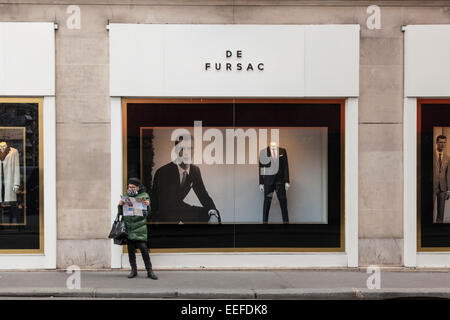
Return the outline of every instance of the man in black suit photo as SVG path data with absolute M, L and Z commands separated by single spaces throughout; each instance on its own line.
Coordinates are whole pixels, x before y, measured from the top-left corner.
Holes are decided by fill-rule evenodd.
M 267 225 L 268 221 L 269 213 L 274 191 L 276 192 L 279 201 L 282 214 L 282 218 L 284 225 L 289 223 L 287 204 L 287 197 L 286 192 L 290 185 L 289 182 L 289 174 L 288 159 L 286 149 L 277 146 L 276 142 L 271 142 L 267 148 L 260 151 L 259 170 L 259 181 L 260 189 L 264 194 L 263 217 L 263 223 Z
M 175 142 L 175 151 L 178 156 L 176 160 L 165 165 L 156 170 L 153 181 L 151 200 L 151 208 L 154 215 L 153 221 L 157 222 L 183 224 L 186 223 L 205 223 L 214 224 L 221 223 L 221 217 L 212 199 L 205 188 L 199 167 L 190 163 L 190 157 L 192 149 L 189 144 L 179 144 L 184 140 L 182 135 Z M 192 189 L 202 205 L 202 207 L 190 205 L 184 202 L 185 198 Z

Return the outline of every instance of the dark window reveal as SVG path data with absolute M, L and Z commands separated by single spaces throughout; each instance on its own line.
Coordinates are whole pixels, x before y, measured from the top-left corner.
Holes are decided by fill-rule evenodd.
M 155 101 L 134 101 L 126 103 L 126 163 L 127 177 L 139 177 L 150 191 L 152 200 L 152 212 L 149 221 L 149 246 L 154 249 L 189 248 L 203 249 L 210 248 L 257 250 L 315 250 L 344 251 L 343 218 L 343 145 L 343 111 L 344 105 L 342 101 L 317 101 L 311 102 L 274 100 L 262 101 L 257 100 Z M 209 157 L 212 164 L 205 164 L 209 159 L 203 158 L 202 164 L 178 165 L 171 162 L 170 153 L 174 150 L 176 157 L 181 158 L 199 147 L 203 157 Z M 180 153 L 171 137 L 175 129 L 186 129 L 193 138 L 193 144 Z M 231 129 L 233 134 L 240 130 L 245 137 L 245 157 L 239 158 L 239 143 L 237 138 L 232 146 L 226 138 Z M 271 159 L 279 159 L 279 170 L 273 174 L 261 174 L 268 168 L 263 162 L 264 153 Z M 195 140 L 194 121 L 201 121 L 201 132 L 203 139 Z M 272 143 L 271 130 L 278 130 L 279 136 L 277 143 Z M 267 132 L 267 141 L 262 140 L 260 132 Z M 211 224 L 211 213 L 217 213 L 217 218 Z M 253 144 L 249 141 L 256 137 L 258 144 Z M 230 150 L 234 150 L 233 159 L 229 156 Z

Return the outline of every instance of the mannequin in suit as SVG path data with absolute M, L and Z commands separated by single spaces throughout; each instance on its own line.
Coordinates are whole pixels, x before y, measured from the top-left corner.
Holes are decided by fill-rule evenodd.
M 279 147 L 276 142 L 271 142 L 267 148 L 260 151 L 259 172 L 259 181 L 260 189 L 264 194 L 263 217 L 263 223 L 267 224 L 273 193 L 275 191 L 279 200 L 282 214 L 283 223 L 288 225 L 289 221 L 287 206 L 287 199 L 286 192 L 290 186 L 289 181 L 289 174 L 288 159 L 286 149 Z M 269 159 L 271 160 L 267 163 L 261 159 Z M 276 170 L 272 170 L 274 165 Z
M 0 141 L 0 159 L 1 173 L 0 171 L 1 182 L 0 186 L 1 190 L 1 197 L 0 202 L 4 203 L 13 202 L 17 202 L 17 193 L 20 187 L 20 170 L 19 155 L 18 150 L 9 146 L 6 141 Z
M 199 167 L 190 163 L 183 154 L 184 150 L 191 151 L 185 147 L 178 151 L 178 156 L 177 163 L 171 162 L 159 168 L 155 173 L 153 183 L 151 199 L 151 207 L 154 214 L 154 221 L 159 222 L 165 222 L 181 224 L 188 223 L 207 223 L 212 224 L 221 223 L 220 215 L 213 201 L 205 188 Z M 192 188 L 203 207 L 191 206 L 183 201 Z M 183 140 L 181 136 L 175 143 L 175 146 Z
M 436 195 L 437 210 L 436 223 L 443 223 L 444 218 L 445 206 L 446 201 L 450 198 L 449 193 L 448 194 L 449 189 L 450 181 L 449 182 L 450 175 L 448 171 L 449 161 L 445 148 L 446 147 L 447 139 L 445 135 L 439 135 L 436 140 L 436 151 L 434 159 L 434 192 Z
M 9 146 L 6 141 L 0 141 L 0 196 L 1 210 L 3 217 L 9 217 L 11 223 L 17 223 L 19 219 L 19 211 L 17 203 L 17 194 L 20 188 L 20 169 L 19 154 L 18 150 Z

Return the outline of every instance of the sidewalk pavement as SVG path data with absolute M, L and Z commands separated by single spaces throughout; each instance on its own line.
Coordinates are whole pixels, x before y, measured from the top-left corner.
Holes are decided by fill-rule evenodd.
M 380 289 L 367 289 L 367 282 L 372 273 L 368 274 L 365 269 L 355 269 L 309 270 L 228 271 L 172 271 L 156 270 L 159 280 L 147 279 L 145 270 L 139 270 L 138 278 L 128 279 L 129 270 L 80 270 L 80 289 L 68 289 L 67 282 L 71 282 L 74 274 L 70 274 L 63 270 L 35 271 L 0 271 L 0 299 L 19 297 L 26 297 L 30 298 L 67 297 L 81 299 L 85 298 L 126 299 L 144 298 L 149 299 L 317 299 L 343 299 L 347 300 L 413 298 L 437 298 L 450 299 L 450 269 L 442 270 L 380 269 Z

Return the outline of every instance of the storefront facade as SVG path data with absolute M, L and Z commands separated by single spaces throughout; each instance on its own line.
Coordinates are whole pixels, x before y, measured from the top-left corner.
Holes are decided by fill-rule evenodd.
M 0 225 L 2 238 L 0 268 L 5 269 L 44 268 L 56 268 L 56 194 L 55 153 L 55 85 L 54 69 L 55 65 L 54 23 L 1 23 L 0 25 L 0 50 L 2 54 L 0 101 L 2 120 L 0 131 L 1 139 L 1 220 Z M 27 52 L 33 47 L 32 58 Z
M 112 195 L 124 188 L 123 181 L 136 176 L 152 189 L 155 221 L 149 227 L 154 253 L 159 256 L 154 266 L 175 268 L 186 267 L 306 267 L 320 265 L 347 267 L 356 248 L 348 245 L 347 237 L 356 239 L 355 214 L 345 205 L 357 199 L 346 199 L 346 187 L 356 189 L 356 166 L 347 164 L 346 160 L 357 164 L 357 155 L 346 139 L 357 139 L 357 118 L 359 25 L 330 26 L 228 25 L 152 25 L 110 24 L 110 85 L 112 108 L 119 108 L 118 123 L 111 126 L 112 133 L 123 129 L 122 139 L 114 139 L 114 150 L 123 150 L 122 172 L 116 171 L 118 185 L 111 185 Z M 199 152 L 193 155 L 193 163 L 198 165 L 206 192 L 196 189 L 197 180 L 192 182 L 192 200 L 183 197 L 183 202 L 198 208 L 213 207 L 220 213 L 222 224 L 210 226 L 200 217 L 188 218 L 190 207 L 169 209 L 170 203 L 179 201 L 169 185 L 170 170 L 164 165 L 171 161 L 170 155 L 175 131 L 184 129 L 193 135 L 193 150 L 201 144 Z M 265 214 L 273 216 L 268 225 L 263 225 L 264 197 L 258 186 L 258 166 L 255 160 L 274 138 L 275 130 L 280 148 L 285 148 L 289 173 L 284 178 L 293 187 L 286 191 L 286 213 L 276 211 L 275 205 Z M 252 149 L 250 133 L 258 133 L 258 147 Z M 239 137 L 244 141 L 242 160 L 238 149 Z M 289 48 L 282 60 L 279 55 L 280 48 Z M 217 134 L 215 147 L 207 141 L 214 141 L 208 133 Z M 126 265 L 128 257 L 124 254 L 118 267 Z M 118 255 L 120 248 L 113 248 L 112 258 Z M 122 158 L 117 154 L 111 154 L 112 160 Z M 208 148 L 214 148 L 213 156 L 209 157 Z M 201 122 L 201 127 L 194 128 L 195 122 Z M 340 55 L 330 54 L 334 48 Z M 340 74 L 348 74 L 341 80 Z
M 405 264 L 410 266 L 429 267 L 448 267 L 450 263 L 448 228 L 448 217 L 445 206 L 447 198 L 446 143 L 447 135 L 450 91 L 448 87 L 449 79 L 448 72 L 450 65 L 446 58 L 449 52 L 450 25 L 409 25 L 404 27 L 405 33 L 405 124 L 404 128 L 405 198 L 411 206 L 405 206 Z M 418 206 L 412 206 L 412 201 L 416 202 Z
M 68 7 L 63 2 L 52 5 L 5 4 L 0 12 L 0 56 L 3 62 L 0 77 L 0 106 L 8 113 L 11 107 L 28 122 L 9 120 L 0 126 L 3 136 L 18 153 L 20 174 L 14 214 L 7 208 L 1 236 L 10 239 L 0 256 L 0 269 L 61 268 L 76 265 L 86 268 L 128 268 L 126 252 L 107 237 L 128 177 L 139 177 L 151 191 L 155 212 L 149 223 L 154 268 L 277 268 L 385 266 L 442 267 L 449 266 L 444 206 L 430 201 L 434 191 L 425 191 L 434 177 L 427 163 L 434 163 L 426 151 L 437 144 L 428 142 L 446 133 L 446 107 L 449 103 L 447 50 L 449 11 L 439 0 L 429 6 L 415 1 L 389 1 L 377 8 L 345 1 L 322 4 L 282 1 L 275 5 L 264 0 L 250 4 L 207 1 L 124 4 L 118 1 Z M 181 200 L 171 192 L 169 168 L 178 137 L 193 138 L 188 149 L 193 155 L 189 184 L 181 199 L 188 207 L 171 206 Z M 265 178 L 264 150 L 278 160 L 285 173 L 276 183 Z M 25 212 L 39 221 L 32 233 L 41 240 L 24 241 L 19 234 L 32 225 Z M 37 33 L 31 22 L 41 22 L 48 30 Z M 42 61 L 25 49 L 39 46 Z M 29 166 L 38 167 L 39 178 L 30 179 Z M 181 188 L 186 182 L 173 166 Z M 437 212 L 444 212 L 444 223 L 438 225 Z M 425 38 L 434 50 L 423 50 Z M 273 141 L 279 148 L 273 154 L 269 147 Z M 11 29 L 11 25 L 24 31 L 26 37 Z M 266 196 L 275 192 L 271 205 Z M 214 212 L 221 221 L 210 220 Z M 429 25 L 424 30 L 414 25 Z

